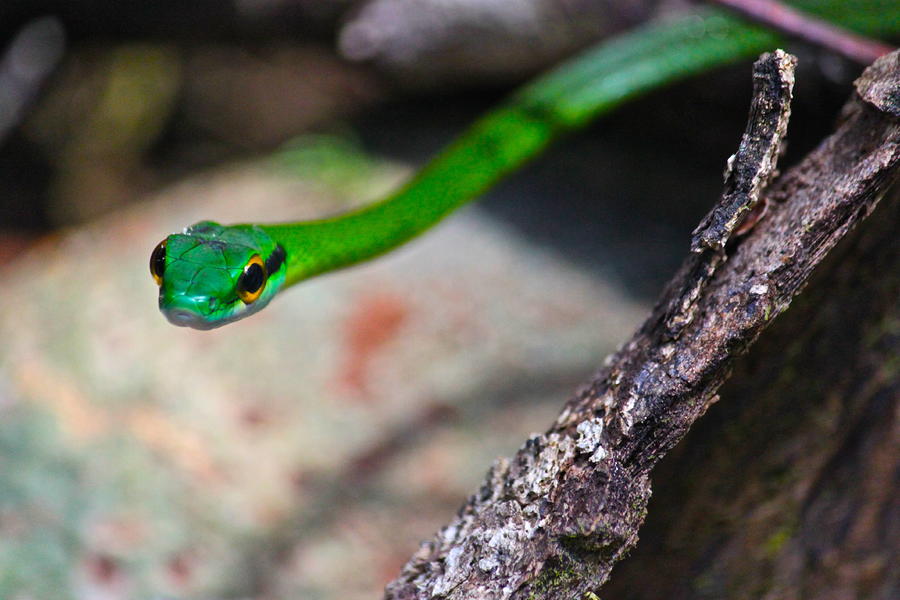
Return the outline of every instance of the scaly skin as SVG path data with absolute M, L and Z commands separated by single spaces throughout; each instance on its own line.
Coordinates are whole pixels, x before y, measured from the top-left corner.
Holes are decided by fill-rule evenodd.
M 601 45 L 564 64 L 519 91 L 505 105 L 483 117 L 427 165 L 410 182 L 384 200 L 333 218 L 298 223 L 222 226 L 205 221 L 166 239 L 159 293 L 159 307 L 172 323 L 207 330 L 258 312 L 280 289 L 317 275 L 379 256 L 421 234 L 460 206 L 478 197 L 495 183 L 533 157 L 561 134 L 578 128 L 632 98 L 663 85 L 775 47 L 781 41 L 777 34 L 711 9 L 665 23 L 647 25 Z M 900 34 L 900 2 L 893 0 L 807 0 L 793 3 L 815 15 L 831 19 L 864 34 Z M 237 289 L 244 269 L 253 254 L 267 262 L 279 246 L 287 258 L 266 280 L 260 296 L 249 303 L 240 299 Z
M 229 323 L 254 313 L 266 306 L 283 284 L 287 270 L 284 261 L 268 270 L 266 283 L 258 297 L 248 304 L 239 298 L 236 288 L 247 264 L 255 254 L 264 262 L 274 254 L 278 245 L 260 227 L 253 225 L 224 226 L 206 220 L 192 226 L 183 233 L 168 236 L 165 241 L 165 261 L 160 284 L 160 308 L 172 324 L 200 329 L 209 329 Z

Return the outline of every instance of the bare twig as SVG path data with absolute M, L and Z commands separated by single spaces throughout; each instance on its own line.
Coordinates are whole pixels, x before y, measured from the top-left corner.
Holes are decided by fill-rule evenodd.
M 774 176 L 778 158 L 790 115 L 790 104 L 794 79 L 793 75 L 796 62 L 792 56 L 780 53 L 775 60 L 756 62 L 753 73 L 754 91 L 747 127 L 737 151 L 726 163 L 725 188 L 721 200 L 703 220 L 693 233 L 691 245 L 692 254 L 686 261 L 684 268 L 692 274 L 683 280 L 688 287 L 673 296 L 666 313 L 665 322 L 669 337 L 674 338 L 693 320 L 695 304 L 702 292 L 703 288 L 726 258 L 725 246 L 742 220 L 759 202 L 761 193 Z
M 856 34 L 785 5 L 777 0 L 710 0 L 711 3 L 724 6 L 752 20 L 813 44 L 827 48 L 860 64 L 867 65 L 893 50 L 891 46 Z
M 404 599 L 522 598 L 577 599 L 597 589 L 608 577 L 613 565 L 635 544 L 650 493 L 649 472 L 717 397 L 717 391 L 735 361 L 802 288 L 814 268 L 845 234 L 871 211 L 898 176 L 900 163 L 900 52 L 878 60 L 859 80 L 857 93 L 846 106 L 839 129 L 799 165 L 776 181 L 764 194 L 783 200 L 743 238 L 726 243 L 732 227 L 701 227 L 700 233 L 716 230 L 724 233 L 712 249 L 701 243 L 669 285 L 647 322 L 581 393 L 568 402 L 550 430 L 529 440 L 511 461 L 497 461 L 482 487 L 435 538 L 425 543 L 386 590 L 387 598 Z M 757 86 L 756 93 L 782 97 L 794 63 L 778 52 L 762 58 L 756 72 L 769 73 L 768 86 Z M 764 165 L 773 145 L 761 144 L 762 153 L 747 153 L 747 164 L 739 151 L 731 169 L 768 176 Z M 727 189 L 716 211 L 733 216 L 746 202 L 734 202 Z M 706 254 L 722 257 L 709 263 L 711 274 L 697 268 L 696 257 Z M 672 307 L 682 307 L 685 318 L 673 332 L 671 325 Z M 750 132 L 756 119 L 780 121 L 782 114 L 752 114 Z M 703 223 L 714 224 L 721 220 L 711 216 Z M 770 125 L 758 131 L 778 131 Z

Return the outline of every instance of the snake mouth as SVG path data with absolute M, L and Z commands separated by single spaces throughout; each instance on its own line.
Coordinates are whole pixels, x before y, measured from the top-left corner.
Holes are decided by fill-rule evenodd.
M 165 315 L 170 322 L 177 326 L 189 327 L 197 329 L 208 329 L 212 327 L 210 323 L 197 314 L 185 309 L 170 309 L 165 311 Z
M 169 322 L 177 326 L 203 330 L 213 329 L 223 324 L 219 319 L 212 319 L 204 315 L 201 309 L 209 306 L 209 300 L 202 297 L 183 295 L 177 295 L 167 301 L 160 297 L 160 309 Z

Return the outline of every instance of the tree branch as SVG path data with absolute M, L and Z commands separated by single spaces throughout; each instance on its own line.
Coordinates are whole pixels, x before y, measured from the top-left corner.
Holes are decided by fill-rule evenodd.
M 782 52 L 764 55 L 755 67 L 754 106 L 781 109 L 751 111 L 747 132 L 732 163 L 723 198 L 695 232 L 692 252 L 641 329 L 566 407 L 548 431 L 529 439 L 512 460 L 497 460 L 480 490 L 462 507 L 456 518 L 433 539 L 424 543 L 385 593 L 389 599 L 430 598 L 578 598 L 604 584 L 614 564 L 635 544 L 650 494 L 649 471 L 713 402 L 733 363 L 803 287 L 814 268 L 845 234 L 871 211 L 897 177 L 900 150 L 900 52 L 880 58 L 857 82 L 857 92 L 845 107 L 838 130 L 803 161 L 762 193 L 772 210 L 740 239 L 734 231 L 755 200 L 755 192 L 772 172 L 786 112 L 794 61 Z
M 862 65 L 868 65 L 878 58 L 892 51 L 892 46 L 864 37 L 788 6 L 777 0 L 710 0 L 711 3 L 726 7 L 749 19 L 813 44 L 826 48 Z

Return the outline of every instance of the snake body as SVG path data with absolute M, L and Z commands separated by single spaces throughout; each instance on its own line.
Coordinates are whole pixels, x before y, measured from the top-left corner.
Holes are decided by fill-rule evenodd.
M 663 85 L 775 47 L 781 39 L 774 33 L 718 11 L 710 10 L 667 22 L 646 25 L 583 53 L 518 91 L 507 103 L 476 122 L 399 190 L 379 202 L 331 218 L 293 223 L 222 225 L 207 220 L 164 239 L 151 254 L 150 269 L 159 287 L 159 308 L 176 325 L 208 330 L 258 312 L 282 289 L 313 276 L 364 261 L 389 251 L 429 229 L 457 208 L 475 198 L 534 156 L 561 134 L 580 127 L 630 99 Z M 844 24 L 868 35 L 900 32 L 900 4 L 893 0 L 806 0 L 793 3 L 825 18 L 844 17 Z

